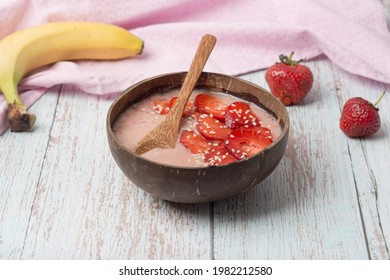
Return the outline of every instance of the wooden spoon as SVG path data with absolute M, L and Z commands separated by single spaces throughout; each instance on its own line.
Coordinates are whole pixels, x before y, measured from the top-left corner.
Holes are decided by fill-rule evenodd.
M 202 37 L 202 38 L 180 91 L 178 97 L 177 101 L 164 120 L 153 129 L 139 142 L 135 145 L 134 152 L 139 155 L 140 155 L 155 148 L 163 148 L 165 149 L 174 148 L 178 138 L 180 123 L 185 106 L 195 86 L 211 52 L 216 44 L 216 39 L 213 35 L 207 34 Z

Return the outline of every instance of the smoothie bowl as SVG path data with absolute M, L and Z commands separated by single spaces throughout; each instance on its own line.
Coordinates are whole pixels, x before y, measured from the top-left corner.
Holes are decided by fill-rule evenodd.
M 154 149 L 142 155 L 135 154 L 132 149 L 138 142 L 168 114 L 184 80 L 186 72 L 161 75 L 145 80 L 132 86 L 113 102 L 107 114 L 107 134 L 110 150 L 117 164 L 125 175 L 136 185 L 148 193 L 165 200 L 182 203 L 198 203 L 219 200 L 241 193 L 258 184 L 274 170 L 282 158 L 286 149 L 289 129 L 289 120 L 287 111 L 279 101 L 263 88 L 238 78 L 221 74 L 203 72 L 200 77 L 183 114 L 179 136 L 174 149 Z

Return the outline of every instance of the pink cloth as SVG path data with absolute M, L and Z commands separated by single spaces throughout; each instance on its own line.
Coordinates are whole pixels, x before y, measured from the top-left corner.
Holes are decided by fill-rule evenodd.
M 384 8 L 379 0 L 292 0 L 169 0 L 160 1 L 150 0 L 135 1 L 119 0 L 114 1 L 74 0 L 61 1 L 29 0 L 7 0 L 0 3 L 0 39 L 13 31 L 48 22 L 61 21 L 97 21 L 117 24 L 130 30 L 146 42 L 142 56 L 118 61 L 104 61 L 60 62 L 35 72 L 24 79 L 21 84 L 22 99 L 29 105 L 42 95 L 46 89 L 56 84 L 71 83 L 88 93 L 103 94 L 121 91 L 137 81 L 162 73 L 187 70 L 189 66 L 201 36 L 206 33 L 214 34 L 219 39 L 204 70 L 236 75 L 266 68 L 275 62 L 281 53 L 288 54 L 294 50 L 297 58 L 312 58 L 323 53 L 335 63 L 348 72 L 386 83 L 390 81 L 390 34 L 387 28 Z M 6 103 L 1 95 L 0 100 L 0 134 L 7 128 L 6 119 Z

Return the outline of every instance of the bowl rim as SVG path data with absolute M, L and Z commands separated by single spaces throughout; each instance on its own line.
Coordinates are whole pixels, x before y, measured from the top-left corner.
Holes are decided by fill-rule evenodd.
M 178 75 L 183 75 L 187 73 L 187 71 L 180 71 L 178 72 L 171 72 L 163 74 L 156 75 L 139 81 L 130 86 L 121 92 L 121 94 L 114 99 L 107 112 L 106 121 L 106 128 L 112 140 L 123 150 L 127 151 L 133 156 L 148 163 L 169 168 L 173 168 L 183 170 L 193 170 L 216 169 L 238 164 L 250 160 L 271 149 L 281 141 L 285 137 L 289 130 L 290 125 L 290 121 L 288 112 L 284 105 L 273 95 L 267 90 L 262 87 L 247 80 L 234 76 L 215 72 L 211 72 L 203 71 L 202 74 L 216 75 L 234 79 L 260 89 L 268 93 L 270 97 L 276 101 L 282 107 L 286 117 L 285 120 L 285 124 L 279 136 L 269 145 L 265 148 L 259 152 L 247 158 L 242 159 L 231 163 L 219 165 L 209 166 L 196 166 L 192 167 L 188 166 L 183 167 L 183 166 L 161 163 L 151 160 L 135 153 L 131 150 L 119 143 L 116 138 L 112 128 L 111 121 L 111 117 L 113 110 L 115 106 L 128 92 L 146 82 L 151 80 L 158 79 L 165 76 Z M 112 123 L 116 122 L 114 119 Z

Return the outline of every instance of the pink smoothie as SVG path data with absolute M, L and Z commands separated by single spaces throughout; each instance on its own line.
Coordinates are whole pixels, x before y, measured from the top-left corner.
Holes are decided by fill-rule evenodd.
M 179 90 L 174 90 L 166 93 L 154 95 L 133 105 L 120 115 L 113 125 L 113 131 L 119 143 L 131 151 L 137 143 L 153 128 L 164 119 L 167 115 L 161 115 L 153 109 L 153 100 L 168 100 L 178 95 Z M 185 167 L 202 167 L 207 166 L 203 160 L 203 155 L 196 155 L 187 150 L 182 143 L 178 140 L 174 149 L 154 149 L 142 155 L 144 157 L 152 161 L 164 164 Z M 252 111 L 261 121 L 261 126 L 271 129 L 274 141 L 281 133 L 281 128 L 277 119 L 259 107 L 252 103 L 249 104 Z M 230 104 L 237 101 L 244 101 L 230 95 L 219 93 L 207 93 L 218 98 L 226 104 Z M 195 130 L 195 117 L 186 117 L 182 119 L 181 130 Z M 189 100 L 194 100 L 197 95 L 203 91 L 194 91 Z

